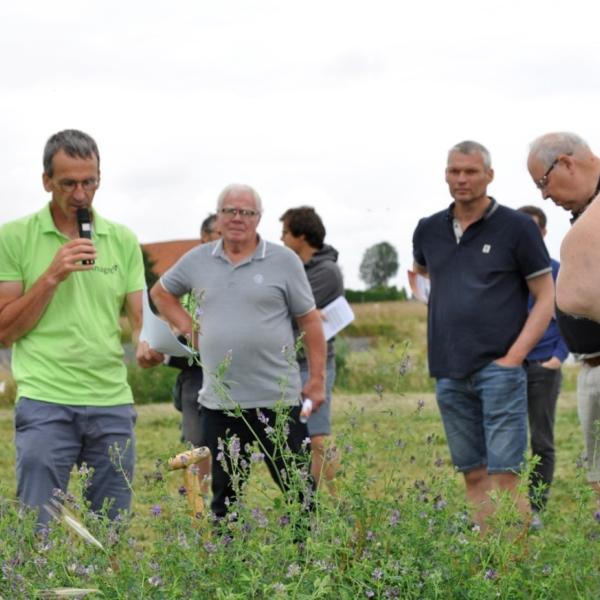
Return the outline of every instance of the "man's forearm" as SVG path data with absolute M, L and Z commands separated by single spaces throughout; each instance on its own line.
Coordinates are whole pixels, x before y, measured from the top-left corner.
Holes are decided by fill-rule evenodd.
M 520 333 L 506 355 L 516 364 L 521 364 L 529 353 L 541 338 L 547 329 L 551 320 L 554 310 L 554 289 L 551 276 L 549 274 L 538 281 L 531 291 L 535 301 Z
M 167 291 L 159 280 L 152 288 L 150 294 L 153 301 L 160 313 L 176 331 L 184 335 L 189 336 L 193 333 L 193 320 L 189 313 L 182 307 L 178 298 Z
M 59 282 L 51 279 L 43 274 L 26 293 L 22 294 L 22 282 L 4 282 L 0 284 L 0 295 L 2 306 L 0 310 L 0 342 L 3 346 L 8 347 L 31 331 L 40 320 L 53 297 Z
M 316 310 L 304 317 L 297 319 L 298 324 L 300 328 L 304 333 L 303 340 L 307 359 L 309 367 L 309 377 L 324 381 L 325 377 L 325 368 L 327 348 L 323 332 L 322 322 Z

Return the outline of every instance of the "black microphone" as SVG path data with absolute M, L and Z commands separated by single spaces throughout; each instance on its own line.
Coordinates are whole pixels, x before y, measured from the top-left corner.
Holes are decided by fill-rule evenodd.
M 77 218 L 79 229 L 79 234 L 80 238 L 92 239 L 90 215 L 88 209 L 83 207 L 77 209 Z M 86 259 L 82 260 L 82 264 L 87 265 L 94 264 L 94 260 Z

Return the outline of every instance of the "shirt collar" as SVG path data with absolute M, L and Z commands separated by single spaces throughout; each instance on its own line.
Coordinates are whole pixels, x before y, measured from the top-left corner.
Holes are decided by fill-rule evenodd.
M 257 233 L 258 243 L 253 254 L 248 257 L 241 262 L 244 263 L 249 262 L 253 260 L 261 260 L 265 258 L 266 254 L 267 244 L 265 240 Z M 223 240 L 222 238 L 217 241 L 212 251 L 212 255 L 216 257 L 220 257 L 228 261 L 230 261 L 224 251 L 223 244 Z
M 497 209 L 499 205 L 496 200 L 492 196 L 488 196 L 491 201 L 483 215 L 481 219 L 484 220 L 488 219 Z M 454 212 L 455 202 L 452 202 L 446 210 L 446 219 L 452 221 L 454 218 Z
M 50 206 L 50 201 L 39 214 L 40 221 L 43 233 L 56 233 L 60 235 L 63 235 L 57 228 L 52 217 Z M 108 231 L 107 223 L 92 207 L 91 211 L 92 215 L 92 232 L 98 235 L 106 235 Z

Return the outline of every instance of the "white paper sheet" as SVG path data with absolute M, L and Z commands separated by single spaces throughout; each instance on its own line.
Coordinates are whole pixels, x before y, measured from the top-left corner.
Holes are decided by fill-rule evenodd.
M 407 271 L 409 284 L 414 298 L 426 304 L 428 303 L 430 291 L 430 282 L 429 278 L 410 270 Z
M 143 324 L 140 336 L 140 341 L 146 341 L 152 349 L 171 356 L 182 357 L 191 357 L 195 353 L 186 345 L 181 343 L 173 333 L 167 323 L 154 314 L 150 306 L 148 296 L 147 290 L 143 290 Z
M 323 328 L 326 340 L 329 340 L 353 321 L 355 317 L 351 308 L 345 297 L 340 296 L 322 309 L 323 316 L 325 317 L 322 321 Z

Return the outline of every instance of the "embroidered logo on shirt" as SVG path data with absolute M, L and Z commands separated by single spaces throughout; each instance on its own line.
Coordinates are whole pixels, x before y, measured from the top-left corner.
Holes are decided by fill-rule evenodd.
M 117 264 L 107 267 L 100 266 L 96 263 L 92 269 L 92 271 L 95 271 L 100 272 L 105 275 L 115 274 L 118 270 L 118 266 Z
M 487 254 L 489 254 L 491 249 L 491 245 L 489 244 L 484 244 L 482 248 L 482 253 Z
M 253 278 L 254 282 L 259 285 L 263 283 L 264 279 L 263 275 L 261 274 L 255 274 Z

